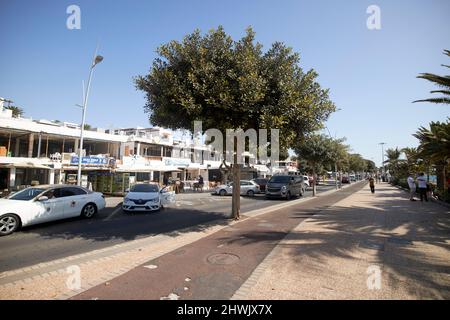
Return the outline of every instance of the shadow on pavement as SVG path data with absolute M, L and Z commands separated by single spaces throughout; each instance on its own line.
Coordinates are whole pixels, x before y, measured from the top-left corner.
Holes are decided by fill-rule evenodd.
M 422 298 L 450 298 L 450 250 L 449 237 L 450 223 L 448 210 L 433 203 L 410 202 L 408 193 L 389 187 L 377 186 L 377 191 L 373 196 L 380 200 L 376 202 L 358 203 L 349 207 L 334 206 L 330 207 L 324 206 L 311 209 L 296 208 L 290 215 L 291 220 L 308 218 L 308 223 L 314 226 L 313 230 L 302 232 L 301 228 L 290 233 L 286 242 L 281 244 L 295 264 L 301 265 L 303 261 L 314 260 L 318 266 L 325 266 L 329 260 L 337 258 L 352 259 L 359 254 L 367 254 L 370 261 L 390 270 L 390 275 L 395 274 L 389 281 L 394 287 L 404 286 L 404 281 L 414 283 L 411 287 L 406 286 L 412 295 Z M 237 238 L 226 238 L 222 240 L 245 246 L 258 242 L 273 242 L 283 237 L 283 232 L 259 231 L 248 232 Z M 316 272 L 325 272 L 319 268 Z M 416 291 L 419 286 L 420 292 Z

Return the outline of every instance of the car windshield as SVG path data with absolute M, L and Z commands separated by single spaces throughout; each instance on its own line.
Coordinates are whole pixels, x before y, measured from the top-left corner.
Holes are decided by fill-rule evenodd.
M 159 191 L 159 189 L 157 185 L 149 184 L 137 184 L 132 187 L 130 191 L 132 192 L 149 193 L 154 193 Z
M 290 176 L 274 176 L 270 179 L 269 183 L 288 183 L 290 179 Z
M 27 188 L 25 189 L 20 191 L 8 197 L 8 199 L 15 200 L 21 200 L 26 201 L 30 200 L 34 198 L 38 195 L 46 190 L 45 188 Z

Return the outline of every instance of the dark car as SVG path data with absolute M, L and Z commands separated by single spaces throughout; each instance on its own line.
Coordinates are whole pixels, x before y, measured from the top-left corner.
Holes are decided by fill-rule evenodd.
M 350 183 L 350 181 L 349 177 L 345 176 L 343 176 L 341 181 L 343 182 L 341 183 Z
M 287 200 L 291 199 L 291 197 L 300 196 L 304 194 L 306 188 L 303 180 L 303 176 L 297 175 L 298 176 L 288 175 L 274 175 L 268 182 L 266 189 L 266 198 L 283 198 Z
M 268 184 L 269 179 L 263 178 L 257 178 L 255 179 L 251 180 L 260 186 L 260 191 L 263 193 L 265 193 L 267 182 Z

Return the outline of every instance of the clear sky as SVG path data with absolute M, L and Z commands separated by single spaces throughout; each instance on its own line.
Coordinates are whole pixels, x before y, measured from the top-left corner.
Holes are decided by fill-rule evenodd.
M 324 1 L 211 0 L 85 1 L 74 0 L 44 1 L 0 0 L 0 96 L 11 99 L 25 110 L 25 116 L 34 118 L 80 122 L 81 110 L 73 105 L 81 103 L 82 91 L 81 80 L 87 79 L 90 62 L 97 43 L 105 60 L 95 69 L 88 108 L 87 123 L 101 128 L 143 126 L 149 125 L 143 110 L 144 96 L 134 88 L 132 77 L 147 73 L 156 54 L 155 48 L 173 39 L 180 39 L 197 28 L 205 32 L 220 25 L 235 39 L 242 37 L 247 26 L 253 26 L 258 41 L 265 45 L 266 50 L 273 41 L 282 41 L 301 54 L 301 66 L 306 70 L 313 68 L 318 72 L 320 85 L 331 89 L 331 98 L 341 110 L 332 115 L 327 125 L 332 135 L 345 136 L 354 151 L 380 164 L 381 149 L 378 143 L 382 141 L 389 147 L 416 146 L 418 141 L 410 135 L 420 126 L 435 120 L 445 120 L 450 114 L 449 106 L 426 104 L 412 104 L 412 100 L 429 97 L 433 86 L 424 80 L 416 79 L 418 72 L 429 72 L 443 74 L 448 70 L 439 65 L 450 63 L 442 53 L 443 49 L 450 49 L 450 1 L 444 0 L 369 0 Z M 67 6 L 75 4 L 81 8 L 81 30 L 70 30 L 66 28 Z M 381 10 L 381 30 L 369 30 L 366 25 L 368 5 L 377 4 Z

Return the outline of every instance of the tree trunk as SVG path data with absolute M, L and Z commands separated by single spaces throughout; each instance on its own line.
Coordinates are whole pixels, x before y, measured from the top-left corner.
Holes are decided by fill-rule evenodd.
M 440 163 L 436 165 L 436 177 L 437 189 L 440 190 L 444 191 L 445 189 L 445 170 L 445 166 Z
M 221 175 L 221 183 L 224 184 L 228 183 L 229 180 L 230 170 L 229 166 L 226 163 L 225 157 L 225 153 L 224 152 L 224 157 L 222 162 L 219 168 Z
M 237 162 L 236 156 L 235 155 L 235 160 L 233 166 L 232 164 L 233 172 L 233 178 L 232 199 L 232 217 L 235 221 L 240 219 L 240 171 L 240 166 Z

